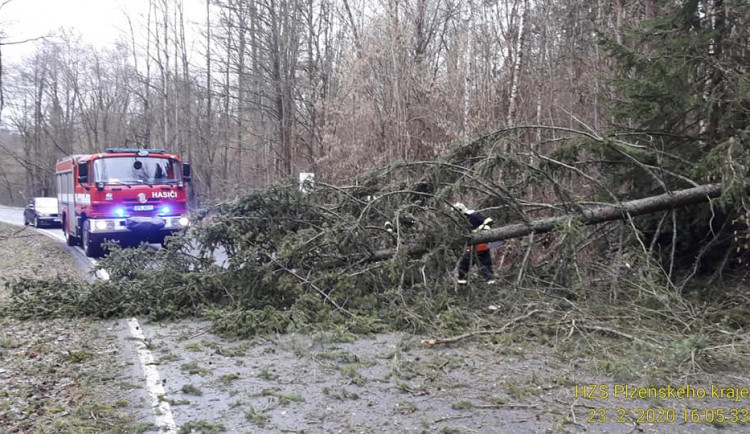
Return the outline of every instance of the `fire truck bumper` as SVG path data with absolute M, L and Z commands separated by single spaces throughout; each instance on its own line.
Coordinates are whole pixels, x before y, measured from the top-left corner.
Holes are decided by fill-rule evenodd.
M 164 217 L 140 217 L 118 218 L 89 218 L 91 234 L 99 238 L 106 238 L 112 240 L 127 240 L 160 242 L 165 236 L 184 229 L 189 226 L 189 222 L 186 216 L 168 216 Z

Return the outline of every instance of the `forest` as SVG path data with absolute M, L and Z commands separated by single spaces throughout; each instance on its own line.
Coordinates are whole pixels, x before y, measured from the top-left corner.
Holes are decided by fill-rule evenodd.
M 196 223 L 190 232 L 203 245 L 201 256 L 187 254 L 185 239 L 157 252 L 116 249 L 99 264 L 114 277 L 80 292 L 80 282 L 15 282 L 16 315 L 148 315 L 157 319 L 196 315 L 215 319 L 217 330 L 239 334 L 306 329 L 311 323 L 366 333 L 390 328 L 415 331 L 491 330 L 494 323 L 471 307 L 492 305 L 514 318 L 538 320 L 535 335 L 599 333 L 653 348 L 671 348 L 674 363 L 728 363 L 746 356 L 748 229 L 748 171 L 750 160 L 750 4 L 745 0 L 594 0 L 206 0 L 206 22 L 198 23 L 200 44 L 189 45 L 182 0 L 150 0 L 148 11 L 110 51 L 90 48 L 65 31 L 59 39 L 37 41 L 36 52 L 21 64 L 2 64 L 1 120 L 7 129 L 0 144 L 0 198 L 5 204 L 20 203 L 25 195 L 51 194 L 52 166 L 61 155 L 93 152 L 110 145 L 168 148 L 193 164 L 192 200 Z M 472 295 L 457 301 L 452 272 L 465 245 L 494 241 L 494 260 L 503 282 L 503 304 L 497 305 L 498 292 L 472 288 Z M 449 204 L 462 201 L 494 218 L 496 226 L 482 234 L 471 234 Z M 216 269 L 208 258 L 219 247 L 230 255 L 228 269 Z M 298 172 L 315 172 L 315 183 L 301 192 L 296 182 Z M 395 235 L 382 230 L 386 219 L 398 225 Z M 2 35 L 0 45 L 11 43 L 10 35 Z
M 183 0 L 150 0 L 147 15 L 131 17 L 118 45 L 104 50 L 81 41 L 73 30 L 60 29 L 61 35 L 24 43 L 36 46 L 32 54 L 17 64 L 2 64 L 2 126 L 16 138 L 3 140 L 3 202 L 23 203 L 22 197 L 49 192 L 53 162 L 62 155 L 93 152 L 108 146 L 135 146 L 169 149 L 195 164 L 196 179 L 194 186 L 196 206 L 210 199 L 233 197 L 250 188 L 294 178 L 298 172 L 315 172 L 319 179 L 342 180 L 392 162 L 430 160 L 445 153 L 453 145 L 504 128 L 525 127 L 502 152 L 525 158 L 535 151 L 546 155 L 582 133 L 625 134 L 633 144 L 675 141 L 672 134 L 701 143 L 709 135 L 712 142 L 723 142 L 727 135 L 713 137 L 717 128 L 729 129 L 743 110 L 741 91 L 746 39 L 746 6 L 741 2 L 577 1 L 333 0 L 205 0 L 206 22 L 185 21 Z M 16 43 L 12 36 L 0 34 L 0 46 Z

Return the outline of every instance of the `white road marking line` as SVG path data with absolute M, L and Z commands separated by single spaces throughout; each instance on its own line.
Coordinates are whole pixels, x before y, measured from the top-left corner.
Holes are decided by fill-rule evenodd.
M 169 402 L 161 399 L 166 393 L 158 372 L 154 364 L 153 356 L 146 346 L 145 337 L 136 318 L 130 318 L 127 321 L 131 334 L 136 341 L 138 346 L 138 354 L 140 361 L 141 367 L 146 378 L 148 392 L 151 397 L 153 411 L 155 418 L 155 425 L 163 430 L 161 432 L 176 433 L 177 429 L 174 420 Z
M 137 343 L 139 360 L 146 379 L 147 390 L 152 400 L 152 405 L 155 421 L 155 425 L 161 428 L 165 433 L 176 433 L 177 429 L 174 420 L 169 403 L 161 399 L 166 393 L 160 378 L 158 371 L 155 366 L 152 354 L 148 349 L 145 342 L 145 337 L 136 318 L 132 318 L 127 321 L 131 335 Z M 37 229 L 37 231 L 49 237 L 65 241 L 62 235 L 50 231 Z M 105 270 L 98 270 L 95 275 L 102 280 L 109 280 L 109 273 Z M 88 258 L 92 265 L 96 266 L 98 261 L 92 258 Z
M 161 399 L 167 394 L 154 363 L 153 355 L 147 347 L 145 337 L 136 318 L 131 318 L 127 320 L 131 335 L 137 343 L 139 360 L 146 379 L 146 387 L 152 401 L 152 408 L 156 426 L 160 428 L 164 433 L 176 433 L 177 429 L 169 402 Z M 64 236 L 47 230 L 41 230 L 37 228 L 37 231 L 49 237 L 65 241 Z M 105 280 L 109 280 L 109 273 L 105 270 L 98 270 L 96 274 L 98 278 Z M 99 262 L 92 258 L 87 258 L 95 266 Z M 5 222 L 7 223 L 16 224 L 11 222 Z

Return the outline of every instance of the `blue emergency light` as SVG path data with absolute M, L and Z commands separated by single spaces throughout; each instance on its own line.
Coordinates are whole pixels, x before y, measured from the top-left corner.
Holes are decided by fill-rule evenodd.
M 125 148 L 108 148 L 104 151 L 112 153 L 135 153 L 140 154 L 145 153 L 146 155 L 150 153 L 159 153 L 161 154 L 166 153 L 166 149 L 147 149 Z

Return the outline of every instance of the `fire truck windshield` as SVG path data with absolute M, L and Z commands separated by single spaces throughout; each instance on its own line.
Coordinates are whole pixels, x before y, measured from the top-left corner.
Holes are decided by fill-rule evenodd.
M 108 184 L 146 184 L 150 185 L 159 184 L 171 184 L 181 181 L 178 161 L 169 158 L 147 157 L 106 157 L 97 159 L 93 163 L 94 182 Z

